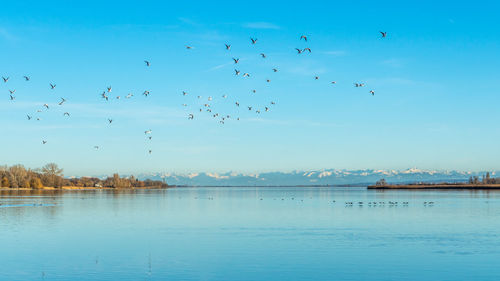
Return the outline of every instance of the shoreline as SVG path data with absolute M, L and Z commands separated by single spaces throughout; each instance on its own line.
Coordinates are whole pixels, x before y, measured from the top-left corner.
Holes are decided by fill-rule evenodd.
M 16 188 L 0 187 L 0 191 L 66 191 L 77 190 L 81 191 L 88 190 L 134 190 L 155 189 L 165 189 L 175 187 L 175 186 L 162 187 L 156 186 L 158 187 L 142 187 L 124 188 L 102 187 L 84 187 L 68 186 L 64 186 L 59 188 L 53 187 L 31 188 Z
M 440 190 L 453 189 L 476 190 L 500 190 L 500 184 L 405 184 L 397 185 L 399 184 L 388 185 L 369 185 L 366 189 L 378 189 L 383 190 L 390 189 L 394 190 L 401 189 L 435 189 Z

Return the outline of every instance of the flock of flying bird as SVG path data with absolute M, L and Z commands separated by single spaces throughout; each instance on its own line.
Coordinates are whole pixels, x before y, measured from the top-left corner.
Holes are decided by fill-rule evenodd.
M 211 102 L 214 98 L 210 96 L 197 111 L 209 113 L 214 118 L 222 125 L 232 117 L 228 114 L 224 114 L 213 111 Z M 269 104 L 264 105 L 263 108 L 257 108 L 251 105 L 246 105 L 247 110 L 259 114 L 263 111 L 267 112 L 271 110 L 271 106 L 275 105 L 276 101 L 270 101 Z M 101 98 L 109 101 L 111 98 L 112 87 L 108 86 L 101 94 Z M 245 72 L 242 73 L 238 68 L 234 68 L 234 76 L 240 76 L 244 78 L 249 78 L 252 74 Z M 295 48 L 298 55 L 312 53 L 311 48 L 306 47 L 304 48 Z M 144 133 L 148 140 L 152 140 L 152 129 L 144 130 Z M 14 89 L 9 89 L 10 100 L 14 102 L 16 90 Z M 240 66 L 240 58 L 232 57 L 235 66 Z M 353 86 L 357 88 L 365 87 L 365 83 L 357 82 Z M 190 112 L 187 117 L 190 121 L 195 118 L 195 112 Z M 308 37 L 302 34 L 298 40 L 308 42 Z M 257 38 L 250 38 L 251 44 L 253 45 L 257 44 L 258 40 Z M 62 96 L 58 105 L 61 106 L 67 101 Z M 150 96 L 150 91 L 146 90 L 141 94 L 145 97 Z M 380 31 L 381 38 L 387 38 L 387 32 Z M 50 89 L 55 91 L 56 83 L 49 83 Z M 151 62 L 147 60 L 144 60 L 145 66 L 150 68 Z M 24 81 L 29 82 L 31 78 L 28 75 L 23 76 Z M 225 44 L 226 51 L 231 51 L 231 44 Z M 130 99 L 134 96 L 131 92 L 125 96 L 126 99 Z M 49 104 L 45 103 L 42 107 L 49 111 L 50 107 Z M 240 101 L 234 101 L 234 106 L 240 108 Z M 113 119 L 108 117 L 107 121 L 110 126 L 113 123 Z M 8 82 L 10 77 L 2 77 L 4 83 Z M 70 112 L 64 112 L 63 117 L 70 117 Z M 267 55 L 264 53 L 260 53 L 261 58 L 266 59 Z M 27 119 L 32 120 L 34 116 L 27 114 Z M 373 96 L 375 95 L 375 91 L 370 89 L 369 93 Z M 191 50 L 195 47 L 186 45 L 186 49 Z M 188 96 L 188 91 L 182 91 L 183 96 Z M 277 67 L 271 69 L 275 73 L 279 71 Z M 221 98 L 226 99 L 228 95 L 224 94 Z M 314 76 L 314 80 L 319 80 L 319 76 Z M 120 99 L 122 96 L 115 96 L 114 99 Z M 39 109 L 35 112 L 41 113 L 43 109 Z M 271 79 L 266 79 L 267 84 L 271 82 Z M 42 140 L 42 144 L 46 144 L 47 140 Z M 93 149 L 99 149 L 99 146 L 95 145 Z M 151 154 L 152 150 L 148 148 L 148 153 Z M 202 96 L 197 96 L 197 99 L 201 100 Z M 187 103 L 183 103 L 182 106 L 187 107 Z M 36 120 L 40 121 L 41 117 L 36 117 Z M 336 84 L 336 81 L 331 81 L 331 84 Z M 255 88 L 250 92 L 256 93 Z M 240 118 L 236 116 L 235 120 L 240 120 Z

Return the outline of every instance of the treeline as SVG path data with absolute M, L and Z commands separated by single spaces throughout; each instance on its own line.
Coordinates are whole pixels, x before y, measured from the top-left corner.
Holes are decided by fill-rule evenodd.
M 486 174 L 482 176 L 482 180 L 481 178 L 480 180 L 478 176 L 470 177 L 468 183 L 471 184 L 500 184 L 500 178 L 493 178 L 491 177 L 489 172 L 486 173 Z
M 128 177 L 121 177 L 117 174 L 105 179 L 101 179 L 92 177 L 85 177 L 68 179 L 63 177 L 63 169 L 59 168 L 57 164 L 50 163 L 38 169 L 27 169 L 22 165 L 4 166 L 0 166 L 0 187 L 7 188 L 26 188 L 39 189 L 45 187 L 51 187 L 60 188 L 64 186 L 77 187 L 110 188 L 136 188 L 159 187 L 167 187 L 167 183 L 160 181 L 147 180 L 141 181 L 132 176 Z

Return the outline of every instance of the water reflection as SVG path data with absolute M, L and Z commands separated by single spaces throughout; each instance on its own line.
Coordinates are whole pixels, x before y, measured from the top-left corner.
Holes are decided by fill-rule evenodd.
M 500 257 L 500 192 L 491 190 L 485 191 L 455 190 L 451 191 L 369 190 L 362 188 L 301 188 L 291 187 L 269 188 L 205 188 L 201 187 L 160 190 L 0 191 L 0 204 L 7 207 L 0 206 L 0 241 L 2 248 L 0 271 L 6 280 L 110 280 L 333 280 L 496 280 L 500 272 L 496 262 Z

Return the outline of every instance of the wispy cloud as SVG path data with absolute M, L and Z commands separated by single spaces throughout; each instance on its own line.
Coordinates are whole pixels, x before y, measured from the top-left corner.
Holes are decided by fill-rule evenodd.
M 386 66 L 388 66 L 394 68 L 398 68 L 403 67 L 405 63 L 404 60 L 396 58 L 389 58 L 391 59 L 383 60 L 381 63 Z
M 343 56 L 347 54 L 347 52 L 346 51 L 338 50 L 334 50 L 330 51 L 326 51 L 322 52 L 324 54 L 334 56 Z
M 250 22 L 242 24 L 244 25 L 242 26 L 246 28 L 257 29 L 276 29 L 274 30 L 280 29 L 280 26 L 277 25 L 269 22 Z

